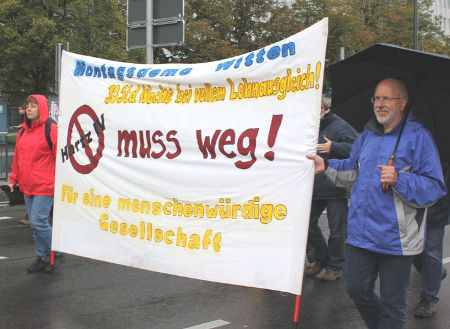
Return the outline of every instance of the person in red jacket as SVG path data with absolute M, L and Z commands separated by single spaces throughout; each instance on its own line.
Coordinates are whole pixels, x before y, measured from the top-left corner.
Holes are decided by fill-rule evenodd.
M 26 110 L 22 126 L 24 131 L 19 131 L 16 142 L 15 151 L 9 182 L 11 192 L 17 183 L 23 193 L 37 251 L 37 259 L 26 269 L 30 273 L 43 271 L 48 272 L 54 271 L 50 263 L 52 228 L 47 219 L 53 204 L 57 135 L 56 125 L 52 124 L 50 128 L 50 138 L 53 145 L 51 150 L 45 136 L 45 123 L 49 117 L 48 103 L 46 97 L 42 95 L 30 95 L 26 102 Z

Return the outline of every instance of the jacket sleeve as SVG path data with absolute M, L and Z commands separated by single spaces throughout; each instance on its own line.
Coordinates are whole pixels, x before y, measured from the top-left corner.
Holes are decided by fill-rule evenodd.
M 356 131 L 347 123 L 340 118 L 341 123 L 338 128 L 339 130 L 339 139 L 335 141 L 332 141 L 330 154 L 330 158 L 344 159 L 349 157 L 353 143 L 357 137 Z
M 413 161 L 411 170 L 408 172 L 399 172 L 397 182 L 393 187 L 394 193 L 396 193 L 406 202 L 411 206 L 418 208 L 431 206 L 435 202 L 447 193 L 446 187 L 444 182 L 443 175 L 438 152 L 434 142 L 430 134 L 423 129 L 416 132 L 416 136 Z
M 357 137 L 355 141 L 352 145 L 349 157 L 346 159 L 328 159 L 328 166 L 325 172 L 328 179 L 334 184 L 339 187 L 351 187 L 358 176 L 359 172 L 358 158 L 359 158 L 360 151 L 367 133 L 365 130 L 361 135 Z

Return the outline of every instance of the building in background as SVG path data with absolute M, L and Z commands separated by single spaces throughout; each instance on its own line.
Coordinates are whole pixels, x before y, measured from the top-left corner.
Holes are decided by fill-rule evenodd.
M 449 36 L 450 34 L 450 0 L 435 0 L 430 8 L 432 13 L 434 17 L 439 19 L 442 31 L 444 31 L 447 36 Z

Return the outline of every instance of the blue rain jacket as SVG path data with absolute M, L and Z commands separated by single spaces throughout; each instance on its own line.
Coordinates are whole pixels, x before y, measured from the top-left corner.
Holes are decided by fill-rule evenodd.
M 415 118 L 410 114 L 407 119 L 397 150 L 395 157 L 394 165 L 398 173 L 398 180 L 387 193 L 383 193 L 380 179 L 381 169 L 376 165 L 387 165 L 395 146 L 400 129 L 401 122 L 391 131 L 385 134 L 374 116 L 352 146 L 350 157 L 344 160 L 329 159 L 326 173 L 327 177 L 338 186 L 347 187 L 353 185 L 347 228 L 348 232 L 347 241 L 350 245 L 379 253 L 395 255 L 416 255 L 423 251 L 424 241 L 426 208 L 446 194 L 446 189 L 443 178 L 438 152 L 430 132 Z

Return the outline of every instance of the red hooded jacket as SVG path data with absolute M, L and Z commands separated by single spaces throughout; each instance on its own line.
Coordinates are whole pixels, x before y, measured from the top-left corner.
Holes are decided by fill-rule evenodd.
M 55 167 L 57 144 L 57 129 L 56 125 L 51 124 L 50 137 L 54 147 L 51 151 L 45 136 L 45 123 L 49 116 L 48 103 L 46 97 L 42 95 L 29 95 L 37 100 L 39 111 L 39 120 L 31 123 L 27 118 L 26 113 L 22 126 L 25 130 L 22 135 L 19 131 L 17 137 L 14 157 L 12 165 L 12 169 L 9 180 L 10 184 L 19 184 L 19 188 L 23 192 L 25 196 L 32 195 L 48 196 L 54 194 Z

